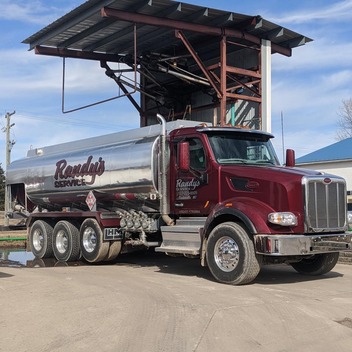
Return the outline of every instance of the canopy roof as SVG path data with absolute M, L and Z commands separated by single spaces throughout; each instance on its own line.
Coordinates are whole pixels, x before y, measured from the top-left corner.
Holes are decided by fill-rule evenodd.
M 116 55 L 132 55 L 134 51 L 134 28 L 133 23 L 137 23 L 138 29 L 137 41 L 139 54 L 152 51 L 169 55 L 178 54 L 178 49 L 182 48 L 182 44 L 174 35 L 175 28 L 186 31 L 190 42 L 201 52 L 205 50 L 203 60 L 209 59 L 218 54 L 217 50 L 212 51 L 209 41 L 224 33 L 229 37 L 237 38 L 237 44 L 248 45 L 259 44 L 260 39 L 269 39 L 272 43 L 272 52 L 278 52 L 289 57 L 293 48 L 311 41 L 311 39 L 264 19 L 260 16 L 252 16 L 167 0 L 89 0 L 33 35 L 23 41 L 32 49 L 38 46 L 58 49 L 55 54 L 60 57 L 60 49 L 69 49 L 81 52 L 76 54 L 83 58 L 100 58 L 89 54 L 98 53 L 113 55 L 109 60 L 116 61 Z M 214 45 L 217 46 L 218 41 L 214 39 Z M 206 45 L 202 45 L 206 39 Z
M 291 56 L 293 48 L 311 41 L 311 39 L 264 19 L 260 16 L 252 16 L 199 6 L 168 0 L 88 0 L 80 6 L 23 41 L 38 54 L 94 60 L 100 61 L 101 67 L 105 68 L 107 76 L 113 79 L 139 112 L 142 126 L 149 124 L 149 117 L 155 118 L 155 113 L 162 113 L 172 119 L 178 118 L 191 111 L 194 118 L 197 108 L 199 112 L 209 111 L 207 116 L 213 115 L 215 124 L 219 121 L 223 127 L 226 123 L 227 105 L 240 101 L 245 101 L 256 105 L 255 116 L 250 117 L 250 125 L 260 129 L 262 96 L 262 72 L 267 73 L 271 67 L 262 67 L 262 57 L 270 55 L 270 51 L 263 54 L 262 48 L 270 43 L 271 52 Z M 125 63 L 129 69 L 112 70 L 106 62 L 118 62 Z M 248 114 L 244 114 L 242 119 L 237 113 L 238 120 L 231 124 L 250 126 L 242 123 Z M 135 101 L 132 94 L 137 91 L 142 93 L 140 105 Z M 123 75 L 128 72 L 134 72 L 133 85 Z M 216 110 L 219 106 L 219 119 Z M 137 72 L 141 78 L 137 80 Z

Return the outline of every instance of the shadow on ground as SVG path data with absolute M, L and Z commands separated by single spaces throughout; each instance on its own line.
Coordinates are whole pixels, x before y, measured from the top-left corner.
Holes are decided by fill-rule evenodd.
M 155 268 L 152 270 L 161 274 L 165 273 L 175 275 L 204 278 L 205 280 L 215 281 L 207 268 L 200 265 L 199 258 L 192 259 L 181 256 L 177 257 L 171 257 L 161 253 L 156 253 L 151 250 L 146 252 L 125 254 L 119 256 L 115 261 L 92 264 L 82 261 L 71 262 L 67 263 L 58 261 L 54 258 L 40 259 L 35 258 L 22 263 L 6 260 L 0 260 L 0 267 L 23 267 L 40 268 L 80 266 L 94 265 L 99 266 L 104 266 L 106 265 L 119 267 L 120 266 L 138 268 Z M 322 276 L 305 276 L 297 273 L 291 266 L 284 264 L 274 265 L 263 266 L 259 274 L 252 284 L 266 285 L 285 284 L 334 278 L 343 276 L 335 270 Z

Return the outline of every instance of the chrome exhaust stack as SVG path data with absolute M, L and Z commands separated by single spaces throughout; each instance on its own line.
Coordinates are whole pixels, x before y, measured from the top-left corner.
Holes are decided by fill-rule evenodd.
M 174 221 L 169 217 L 170 209 L 168 196 L 167 183 L 167 166 L 168 162 L 166 146 L 166 121 L 162 115 L 156 114 L 157 118 L 161 125 L 161 128 L 159 144 L 159 168 L 158 179 L 160 198 L 160 210 L 162 218 L 167 225 L 170 226 L 174 225 Z

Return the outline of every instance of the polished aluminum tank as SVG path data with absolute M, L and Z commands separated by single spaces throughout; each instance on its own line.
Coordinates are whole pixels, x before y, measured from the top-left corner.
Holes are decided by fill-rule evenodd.
M 116 208 L 124 208 L 127 202 L 131 208 L 131 202 L 139 205 L 134 208 L 146 207 L 150 210 L 159 210 L 158 173 L 158 141 L 161 128 L 159 124 L 123 132 L 119 132 L 107 135 L 51 146 L 29 150 L 26 158 L 15 161 L 8 166 L 6 177 L 6 182 L 12 190 L 11 194 L 12 200 L 16 199 L 15 190 L 21 188 L 13 185 L 25 185 L 26 195 L 31 202 L 48 209 L 60 209 L 64 207 L 75 207 L 83 209 L 87 206 L 85 202 L 89 191 L 93 191 L 94 195 L 100 205 L 108 210 Z M 166 123 L 167 132 L 178 128 L 198 125 L 199 122 L 179 120 Z

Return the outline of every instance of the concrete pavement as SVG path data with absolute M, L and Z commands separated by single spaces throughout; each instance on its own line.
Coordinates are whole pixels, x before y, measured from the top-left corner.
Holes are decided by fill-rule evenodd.
M 172 258 L 159 254 L 122 256 L 116 263 L 107 265 L 87 265 L 59 266 L 39 268 L 18 268 L 0 267 L 0 351 L 8 352 L 17 351 L 89 351 L 158 352 L 219 351 L 302 352 L 331 351 L 352 352 L 352 265 L 339 264 L 327 275 L 317 278 L 301 276 L 287 265 L 265 267 L 253 284 L 242 286 L 229 286 L 214 282 L 207 269 L 200 267 L 198 260 L 183 258 Z

